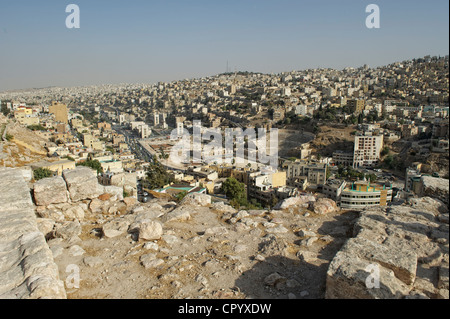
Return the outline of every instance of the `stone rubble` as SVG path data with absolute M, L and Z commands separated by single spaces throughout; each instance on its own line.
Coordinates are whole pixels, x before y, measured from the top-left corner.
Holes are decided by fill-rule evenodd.
M 432 198 L 411 199 L 406 205 L 369 209 L 360 213 L 340 211 L 333 201 L 311 195 L 286 199 L 273 210 L 237 210 L 223 202 L 213 202 L 210 196 L 202 194 L 189 194 L 179 203 L 157 198 L 145 203 L 137 202 L 135 198 L 123 197 L 124 180 L 119 179 L 115 185 L 105 187 L 98 184 L 93 172 L 83 168 L 64 173 L 62 178 L 43 180 L 32 185 L 35 215 L 33 223 L 22 217 L 23 227 L 32 227 L 32 233 L 38 232 L 50 258 L 57 266 L 55 275 L 67 279 L 66 267 L 77 265 L 82 275 L 80 289 L 65 288 L 61 281 L 50 289 L 48 284 L 41 284 L 55 294 L 50 297 L 93 298 L 281 298 L 289 299 L 312 298 L 448 298 L 448 210 L 442 202 Z M 379 265 L 381 289 L 367 289 L 367 278 L 374 264 Z M 48 187 L 60 190 L 59 199 L 47 197 L 43 193 Z M 5 254 L 1 245 L 0 256 L 2 261 L 10 260 L 12 252 Z M 17 196 L 17 201 L 10 209 L 19 209 L 24 205 Z M 17 225 L 5 223 L 6 230 L 13 229 Z M 89 188 L 76 184 L 87 182 Z M 32 200 L 28 189 L 28 206 Z M 62 180 L 65 184 L 65 198 L 63 194 Z M 14 265 L 1 262 L 7 268 Z M 9 296 L 14 288 L 7 288 Z

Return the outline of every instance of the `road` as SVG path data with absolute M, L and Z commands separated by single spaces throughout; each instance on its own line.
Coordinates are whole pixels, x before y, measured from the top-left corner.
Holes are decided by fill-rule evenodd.
M 125 141 L 133 154 L 139 159 L 144 161 L 147 162 L 151 162 L 152 160 L 152 155 L 146 150 L 142 146 L 139 142 L 139 137 L 130 130 L 129 130 L 117 125 L 112 127 L 117 133 L 121 134 L 125 137 Z

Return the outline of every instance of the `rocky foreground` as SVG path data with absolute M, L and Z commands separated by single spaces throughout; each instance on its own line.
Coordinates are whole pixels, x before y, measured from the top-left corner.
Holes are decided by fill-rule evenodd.
M 123 188 L 98 184 L 94 173 L 85 167 L 64 173 L 62 177 L 49 178 L 30 184 L 36 217 L 32 220 L 45 238 L 54 262 L 59 270 L 59 280 L 65 284 L 65 294 L 49 294 L 44 297 L 67 298 L 265 298 L 402 298 L 407 297 L 448 298 L 448 209 L 439 201 L 431 198 L 415 199 L 402 206 L 368 210 L 363 213 L 340 211 L 333 201 L 311 195 L 286 200 L 273 210 L 239 211 L 221 202 L 213 203 L 208 195 L 190 194 L 180 203 L 157 199 L 145 204 L 137 202 L 135 198 L 123 198 Z M 366 283 L 371 272 L 366 267 L 375 263 L 380 267 L 380 288 L 368 289 Z M 20 264 L 12 262 L 1 268 L 0 277 L 6 268 L 15 269 L 20 268 Z M 12 291 L 14 285 L 1 287 L 6 294 Z M 2 264 L 9 257 L 0 249 Z M 42 297 L 24 293 L 19 298 Z M 0 209 L 2 219 L 9 211 Z

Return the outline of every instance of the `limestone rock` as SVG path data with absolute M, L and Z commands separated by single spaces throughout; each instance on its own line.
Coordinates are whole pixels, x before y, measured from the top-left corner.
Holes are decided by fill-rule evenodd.
M 104 186 L 104 193 L 109 194 L 111 195 L 111 199 L 114 201 L 118 201 L 123 200 L 123 187 L 113 186 Z
M 87 167 L 80 167 L 73 170 L 63 170 L 63 177 L 66 182 L 69 191 L 70 199 L 74 202 L 80 201 L 86 199 L 94 199 L 103 194 L 103 186 L 99 185 L 97 179 L 96 175 L 93 170 Z
M 211 206 L 212 209 L 218 211 L 222 213 L 229 213 L 233 214 L 236 213 L 237 210 L 232 207 L 233 206 L 227 205 L 223 202 L 216 202 L 218 203 L 213 203 Z
M 83 249 L 79 246 L 78 245 L 74 245 L 69 248 L 68 253 L 72 256 L 76 256 L 74 257 L 81 256 L 85 253 L 84 249 Z
M 46 237 L 50 235 L 51 235 L 52 232 L 55 225 L 55 221 L 51 219 L 39 218 L 37 220 L 37 225 L 40 232 Z
M 367 260 L 378 263 L 384 267 L 392 270 L 396 277 L 408 285 L 412 284 L 415 280 L 417 265 L 417 254 L 409 250 L 402 250 L 398 247 L 386 247 L 385 245 L 374 242 L 367 239 L 366 238 L 355 238 L 349 239 L 342 250 L 351 252 L 356 255 Z
M 374 278 L 376 266 L 370 261 L 358 257 L 358 256 L 347 251 L 340 251 L 335 256 L 329 266 L 326 283 L 326 299 L 399 299 L 409 295 L 410 288 L 395 276 L 393 271 L 378 265 L 379 275 L 377 278 L 379 286 Z
M 312 237 L 316 236 L 316 233 L 312 231 L 306 230 L 301 230 L 298 232 L 298 236 L 301 237 Z
M 147 255 L 142 255 L 140 258 L 140 260 L 145 269 L 154 268 L 155 268 L 165 263 L 164 262 L 162 259 L 157 259 L 155 254 L 145 254 Z
M 105 237 L 109 238 L 113 238 L 121 235 L 127 232 L 128 228 L 130 224 L 126 220 L 121 218 L 122 219 L 116 219 L 109 222 L 103 225 L 102 230 Z
M 435 215 L 448 213 L 449 211 L 447 205 L 446 205 L 441 201 L 437 199 L 429 197 L 423 197 L 419 198 L 413 198 L 409 199 L 408 203 L 414 208 L 418 210 L 421 210 L 431 212 Z
M 33 192 L 36 205 L 41 206 L 47 206 L 51 204 L 64 203 L 68 201 L 67 190 L 65 180 L 61 177 L 54 177 L 52 178 L 45 178 L 38 181 L 34 184 L 34 188 Z
M 139 235 L 139 239 L 147 240 L 149 240 L 147 241 L 160 239 L 163 233 L 163 229 L 161 223 L 151 220 L 145 220 L 137 222 L 136 222 L 131 225 L 129 229 L 129 232 L 135 232 Z
M 280 273 L 272 273 L 264 279 L 264 281 L 265 285 L 272 286 L 274 286 L 280 283 L 286 282 L 287 279 L 279 274 Z
M 97 198 L 102 201 L 106 201 L 110 199 L 111 198 L 111 194 L 105 193 L 101 195 Z
M 168 213 L 162 217 L 162 221 L 165 223 L 173 221 L 186 221 L 191 219 L 190 210 L 185 207 L 179 207 L 172 211 L 173 212 Z
M 83 221 L 84 217 L 85 217 L 85 213 L 82 207 L 78 205 L 76 205 L 71 207 L 62 213 L 64 215 L 66 220 L 74 220 Z
M 61 224 L 56 224 L 55 229 L 55 237 L 66 239 L 69 239 L 75 236 L 79 236 L 80 235 L 82 230 L 79 221 L 73 221 L 71 222 L 65 222 Z
M 83 259 L 84 264 L 89 267 L 96 267 L 101 265 L 105 262 L 99 257 L 88 256 Z
M 336 204 L 333 200 L 326 198 L 321 198 L 314 202 L 312 203 L 311 207 L 315 214 L 323 215 L 331 213 L 337 210 L 338 209 Z
M 131 197 L 127 197 L 123 199 L 124 203 L 128 206 L 126 207 L 132 207 L 136 205 L 137 203 L 137 202 L 136 198 Z
M 288 198 L 279 203 L 275 206 L 275 209 L 280 210 L 288 209 L 289 208 L 306 208 L 309 206 L 310 202 L 314 202 L 316 200 L 314 196 L 310 195 L 306 195 L 304 196 L 294 197 Z
M 211 196 L 204 194 L 195 193 L 191 193 L 187 195 L 186 195 L 180 203 L 180 205 L 184 205 L 203 206 L 201 207 L 209 206 L 211 203 Z
M 428 196 L 433 198 L 438 199 L 445 203 L 447 206 L 449 203 L 449 180 L 441 178 L 436 178 L 429 176 L 422 176 L 421 178 L 422 184 L 422 188 L 419 196 Z

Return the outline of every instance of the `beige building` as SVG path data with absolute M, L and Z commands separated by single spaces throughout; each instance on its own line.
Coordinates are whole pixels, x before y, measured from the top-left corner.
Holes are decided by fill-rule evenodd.
M 299 162 L 290 162 L 286 164 L 288 185 L 295 185 L 291 184 L 297 180 L 301 177 L 307 177 L 308 184 L 323 185 L 326 181 L 327 165 L 320 163 L 312 163 L 304 161 Z
M 23 125 L 29 126 L 32 125 L 39 125 L 40 123 L 39 117 L 30 115 L 24 112 L 16 111 L 15 113 L 14 111 L 14 116 L 17 121 L 18 122 Z
M 67 105 L 61 103 L 55 102 L 53 102 L 52 105 L 49 106 L 49 113 L 56 115 L 55 116 L 55 121 L 63 123 L 68 124 L 68 112 Z
M 352 111 L 356 113 L 360 113 L 364 111 L 365 107 L 365 101 L 361 99 L 351 99 L 347 101 L 347 106 L 351 108 Z
M 80 119 L 74 118 L 76 119 L 72 119 L 71 122 L 73 128 L 79 128 L 83 127 L 83 121 Z
M 76 163 L 75 161 L 65 160 L 59 160 L 61 161 L 51 162 L 43 161 L 31 164 L 30 166 L 33 170 L 39 168 L 49 169 L 50 171 L 54 172 L 58 175 L 62 175 L 62 171 L 68 169 L 75 169 L 76 167 Z

